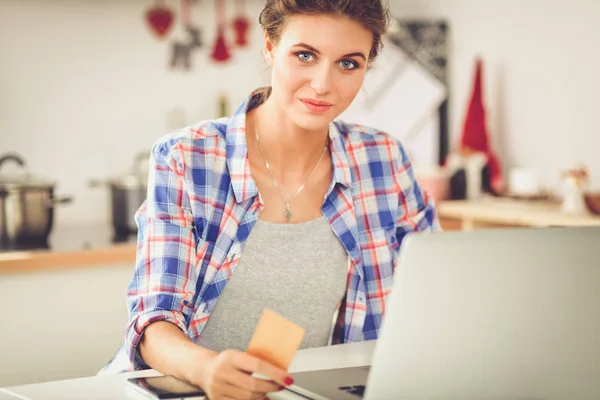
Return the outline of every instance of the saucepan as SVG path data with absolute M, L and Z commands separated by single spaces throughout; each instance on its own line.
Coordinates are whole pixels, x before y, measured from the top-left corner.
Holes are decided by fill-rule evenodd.
M 148 152 L 140 152 L 135 155 L 132 167 L 128 173 L 122 176 L 102 180 L 94 179 L 89 182 L 91 187 L 107 186 L 110 190 L 112 223 L 114 232 L 116 238 L 124 238 L 138 231 L 134 218 L 136 212 L 144 202 L 146 198 L 148 174 L 147 169 L 150 153 Z
M 48 237 L 52 230 L 55 206 L 72 202 L 72 196 L 58 197 L 54 195 L 56 183 L 35 175 L 30 172 L 23 157 L 16 153 L 8 153 L 0 157 L 0 247 L 13 247 L 26 244 L 35 244 L 46 245 Z M 18 172 L 8 173 L 2 171 L 8 163 L 16 164 Z

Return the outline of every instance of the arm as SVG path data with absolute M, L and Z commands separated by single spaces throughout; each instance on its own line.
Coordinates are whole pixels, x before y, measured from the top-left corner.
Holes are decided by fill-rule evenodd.
M 182 335 L 187 337 L 187 323 L 195 311 L 193 301 L 197 281 L 196 265 L 195 238 L 193 234 L 193 220 L 183 174 L 183 163 L 180 152 L 164 143 L 160 143 L 154 147 L 151 156 L 147 199 L 136 215 L 139 230 L 136 268 L 127 292 L 127 297 L 130 318 L 126 330 L 127 353 L 133 369 L 147 368 L 154 365 L 147 364 L 139 352 L 139 346 L 145 331 L 149 325 L 159 321 L 169 322 L 181 331 Z M 154 347 L 149 339 L 146 349 Z
M 159 371 L 163 371 L 165 374 L 172 375 L 189 382 L 196 382 L 199 386 L 204 387 L 203 377 L 206 372 L 205 368 L 218 354 L 193 343 L 186 334 L 181 331 L 178 327 L 171 323 L 163 321 L 159 321 L 151 324 L 147 327 L 140 343 L 139 350 L 142 359 L 150 366 Z

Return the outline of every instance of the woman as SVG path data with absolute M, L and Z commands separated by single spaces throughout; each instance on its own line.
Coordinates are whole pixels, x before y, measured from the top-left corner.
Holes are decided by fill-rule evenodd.
M 391 289 L 393 268 L 402 239 L 410 232 L 438 230 L 433 204 L 415 181 L 405 149 L 390 136 L 367 127 L 332 121 L 351 104 L 363 82 L 366 70 L 378 54 L 388 15 L 380 0 L 267 0 L 259 20 L 264 28 L 264 55 L 272 70 L 271 87 L 255 91 L 231 118 L 202 122 L 161 139 L 153 148 L 147 201 L 135 215 L 140 229 L 137 267 L 128 292 L 130 315 L 124 348 L 109 368 L 131 370 L 151 367 L 201 386 L 211 398 L 261 399 L 268 393 L 294 382 L 287 373 L 244 353 L 262 309 L 270 308 L 306 328 L 303 347 L 376 339 L 385 309 L 384 299 Z M 272 379 L 267 382 L 250 377 L 255 371 Z

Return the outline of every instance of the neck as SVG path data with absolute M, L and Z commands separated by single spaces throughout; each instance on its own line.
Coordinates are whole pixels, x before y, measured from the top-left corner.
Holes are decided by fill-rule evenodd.
M 271 167 L 284 174 L 290 171 L 304 172 L 313 168 L 320 156 L 328 136 L 328 129 L 317 131 L 306 130 L 292 122 L 271 95 L 254 113 L 252 126 L 254 131 L 250 132 L 253 137 L 257 131 L 259 139 Z

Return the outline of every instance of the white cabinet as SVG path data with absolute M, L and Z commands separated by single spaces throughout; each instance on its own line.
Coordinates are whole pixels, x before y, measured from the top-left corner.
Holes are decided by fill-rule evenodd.
M 93 375 L 111 358 L 123 341 L 125 325 L 127 321 L 126 290 L 134 269 L 134 263 L 128 262 L 118 264 L 72 267 L 44 272 L 28 272 L 8 274 L 0 274 L 0 368 L 0 387 L 53 380 L 58 380 Z

